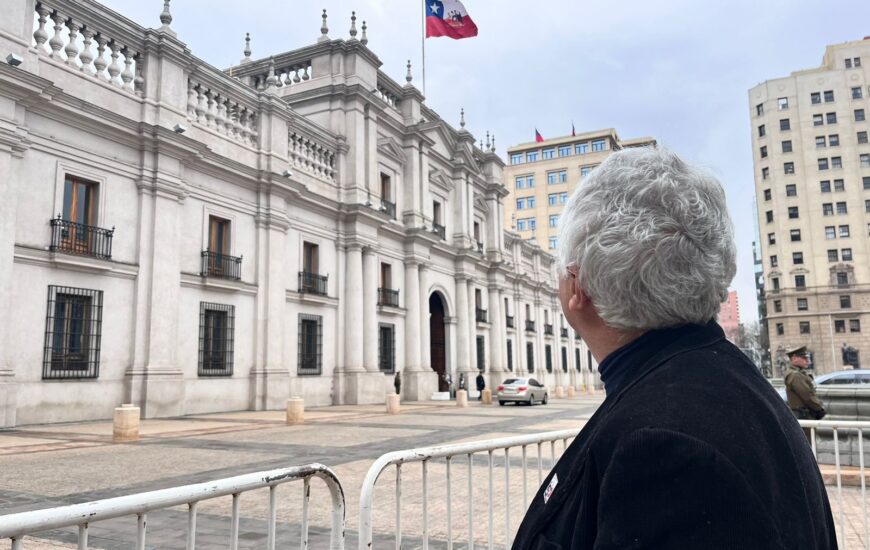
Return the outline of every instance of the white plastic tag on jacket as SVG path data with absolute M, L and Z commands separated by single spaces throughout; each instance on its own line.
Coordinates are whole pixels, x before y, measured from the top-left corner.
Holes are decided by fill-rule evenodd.
M 558 476 L 554 473 L 553 477 L 545 490 L 543 494 L 544 502 L 546 504 L 554 491 L 558 483 Z

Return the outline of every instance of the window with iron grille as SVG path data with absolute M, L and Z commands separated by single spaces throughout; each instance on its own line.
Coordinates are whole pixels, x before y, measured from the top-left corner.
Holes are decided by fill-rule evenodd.
M 64 379 L 97 378 L 99 374 L 100 349 L 103 291 L 50 285 L 48 289 L 48 299 L 44 350 L 43 379 Z
M 546 370 L 551 373 L 553 372 L 552 349 L 551 345 L 545 345 L 545 358 Z
M 581 359 L 580 350 L 579 348 L 575 348 L 575 370 L 580 371 L 581 369 Z
M 198 376 L 229 376 L 233 375 L 234 353 L 234 305 L 200 302 L 200 309 Z
M 534 354 L 534 348 L 533 343 L 529 342 L 528 341 L 526 350 L 527 354 L 527 369 L 528 373 L 532 373 L 535 371 Z
M 317 375 L 321 374 L 322 364 L 322 316 L 299 313 L 299 326 L 298 363 L 297 371 L 299 375 Z
M 381 372 L 392 374 L 395 373 L 395 327 L 393 324 L 379 323 L 379 368 Z
M 567 348 L 563 346 L 562 348 L 561 346 L 561 364 L 563 372 L 568 372 L 568 365 Z
M 485 336 L 477 336 L 476 339 L 477 363 L 477 369 L 481 372 L 485 372 L 486 368 L 485 361 Z
M 512 340 L 507 340 L 507 367 L 509 371 L 513 372 L 513 344 Z

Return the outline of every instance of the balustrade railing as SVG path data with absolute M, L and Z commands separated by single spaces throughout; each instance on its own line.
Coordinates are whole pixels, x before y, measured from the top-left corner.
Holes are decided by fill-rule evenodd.
M 325 144 L 310 136 L 297 131 L 291 131 L 289 135 L 289 151 L 291 163 L 294 167 L 318 177 L 324 178 L 330 181 L 335 181 L 336 175 L 336 149 Z
M 561 328 L 560 330 L 560 334 L 561 338 L 567 338 L 569 337 L 567 328 Z
M 258 141 L 258 114 L 254 101 L 241 101 L 230 92 L 234 81 L 230 81 L 226 83 L 220 82 L 213 78 L 208 78 L 203 74 L 195 74 L 188 78 L 188 91 L 187 116 L 192 122 L 213 130 L 230 138 L 249 145 L 256 145 Z M 216 81 L 211 83 L 203 82 L 208 79 Z
M 324 276 L 317 274 L 303 271 L 299 272 L 298 291 L 301 293 L 306 293 L 327 296 L 327 290 L 328 276 Z
M 111 230 L 64 220 L 59 216 L 51 220 L 52 235 L 49 251 L 54 252 L 59 252 L 93 257 L 107 260 L 111 259 L 114 226 Z
M 544 324 L 544 334 L 547 335 L 553 335 L 553 325 L 551 324 Z
M 230 76 L 238 79 L 255 90 L 262 91 L 272 88 L 277 89 L 291 89 L 295 86 L 311 80 L 315 77 L 312 64 L 312 59 L 318 46 L 313 46 L 257 60 L 246 59 L 241 65 L 236 65 L 226 71 Z
M 396 219 L 396 204 L 385 199 L 381 199 L 381 210 L 386 213 L 388 217 L 392 219 Z
M 535 332 L 536 328 L 535 327 L 535 321 L 531 320 L 526 320 L 525 325 L 525 330 L 529 332 Z
M 488 322 L 488 310 L 480 308 L 476 308 L 475 313 L 476 322 L 484 323 Z
M 141 54 L 144 50 L 145 29 L 131 24 L 115 13 L 100 6 L 101 10 L 91 9 L 86 2 L 63 2 L 58 0 L 36 2 L 35 6 L 32 47 L 40 54 L 79 70 L 84 74 L 113 85 L 130 93 L 144 95 L 144 73 Z
M 399 291 L 397 290 L 386 288 L 378 288 L 378 305 L 395 307 L 399 307 Z
M 241 267 L 242 257 L 236 257 L 218 252 L 213 252 L 209 250 L 202 251 L 202 262 L 201 277 L 208 277 L 221 278 L 233 280 L 241 280 Z
M 446 227 L 437 223 L 433 223 L 433 227 L 432 231 L 436 235 L 442 240 L 446 240 Z
M 507 328 L 514 328 L 515 326 L 515 320 L 514 316 L 508 315 L 506 315 L 505 319 Z

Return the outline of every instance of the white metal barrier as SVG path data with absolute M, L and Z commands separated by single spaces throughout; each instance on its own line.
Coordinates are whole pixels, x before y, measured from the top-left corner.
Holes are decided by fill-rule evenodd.
M 543 482 L 544 474 L 542 455 L 543 443 L 550 443 L 550 468 L 556 463 L 558 441 L 562 441 L 562 453 L 567 448 L 568 442 L 578 434 L 578 430 L 564 430 L 538 434 L 393 452 L 383 455 L 370 467 L 361 487 L 359 521 L 359 550 L 371 550 L 373 543 L 373 501 L 375 485 L 381 474 L 392 464 L 396 467 L 395 493 L 396 497 L 395 548 L 400 550 L 402 543 L 402 466 L 411 462 L 421 462 L 422 476 L 422 531 L 423 549 L 428 550 L 430 541 L 428 503 L 428 465 L 433 459 L 446 458 L 446 499 L 447 545 L 448 550 L 453 548 L 451 465 L 453 458 L 463 456 L 467 457 L 468 479 L 467 487 L 468 501 L 468 548 L 474 548 L 474 512 L 473 458 L 476 453 L 487 452 L 488 484 L 488 546 L 491 550 L 494 546 L 493 532 L 494 524 L 493 497 L 494 475 L 493 455 L 495 451 L 504 451 L 505 513 L 504 524 L 506 548 L 510 547 L 512 536 L 510 508 L 510 449 L 521 447 L 523 506 L 528 504 L 528 446 L 537 446 L 537 483 L 532 490 L 537 490 Z
M 864 451 L 863 432 L 870 429 L 870 421 L 799 420 L 801 427 L 810 430 L 810 439 L 813 453 L 824 475 L 826 466 L 833 466 L 836 483 L 834 518 L 837 529 L 839 548 L 846 549 L 857 539 L 858 546 L 870 550 L 870 531 L 868 531 L 868 509 Z M 844 453 L 848 453 L 848 466 L 854 469 L 849 473 L 858 475 L 858 480 L 849 479 L 861 489 L 847 490 L 857 495 L 844 495 Z M 855 507 L 846 502 L 851 497 L 858 496 L 861 508 L 861 518 L 846 518 L 847 510 Z M 859 524 L 863 526 L 862 534 L 857 532 Z M 832 439 L 826 440 L 830 433 Z M 857 458 L 857 469 L 854 463 Z
M 78 526 L 78 549 L 88 548 L 89 525 L 95 522 L 133 515 L 137 517 L 138 529 L 135 548 L 145 550 L 147 516 L 148 512 L 188 504 L 187 539 L 187 550 L 194 550 L 196 541 L 197 507 L 199 502 L 232 494 L 232 506 L 230 548 L 234 550 L 238 548 L 241 493 L 269 487 L 269 510 L 267 544 L 269 550 L 275 550 L 278 502 L 276 486 L 296 480 L 303 480 L 303 495 L 301 529 L 301 548 L 308 549 L 308 515 L 311 478 L 323 479 L 330 493 L 332 502 L 330 550 L 344 550 L 345 503 L 343 490 L 333 470 L 321 464 L 315 463 L 303 466 L 254 473 L 213 481 L 67 506 L 0 516 L 0 539 L 12 539 L 12 550 L 21 550 L 25 536 L 41 531 L 74 526 Z

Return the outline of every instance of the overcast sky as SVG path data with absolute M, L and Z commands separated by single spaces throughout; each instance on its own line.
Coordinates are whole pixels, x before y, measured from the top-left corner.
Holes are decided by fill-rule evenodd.
M 743 322 L 757 320 L 751 245 L 755 235 L 752 205 L 754 190 L 747 89 L 762 81 L 820 65 L 825 46 L 870 36 L 870 3 L 866 0 L 785 0 L 702 2 L 696 0 L 596 2 L 572 0 L 464 0 L 464 5 L 481 32 L 477 38 L 455 41 L 443 37 L 426 41 L 427 104 L 456 126 L 461 106 L 465 108 L 468 127 L 479 139 L 487 129 L 495 133 L 502 157 L 507 146 L 533 140 L 535 126 L 546 139 L 570 134 L 572 120 L 578 132 L 613 127 L 624 138 L 649 136 L 716 174 L 726 187 L 738 244 L 738 272 L 732 287 L 738 291 Z M 172 27 L 197 56 L 222 69 L 240 61 L 246 32 L 251 32 L 255 59 L 308 45 L 319 36 L 321 9 L 328 9 L 331 38 L 348 37 L 351 10 L 368 23 L 369 47 L 380 57 L 388 74 L 403 84 L 406 60 L 411 58 L 416 84 L 421 85 L 421 4 L 414 0 L 174 0 Z M 160 0 L 101 0 L 106 5 L 144 26 L 159 26 Z

